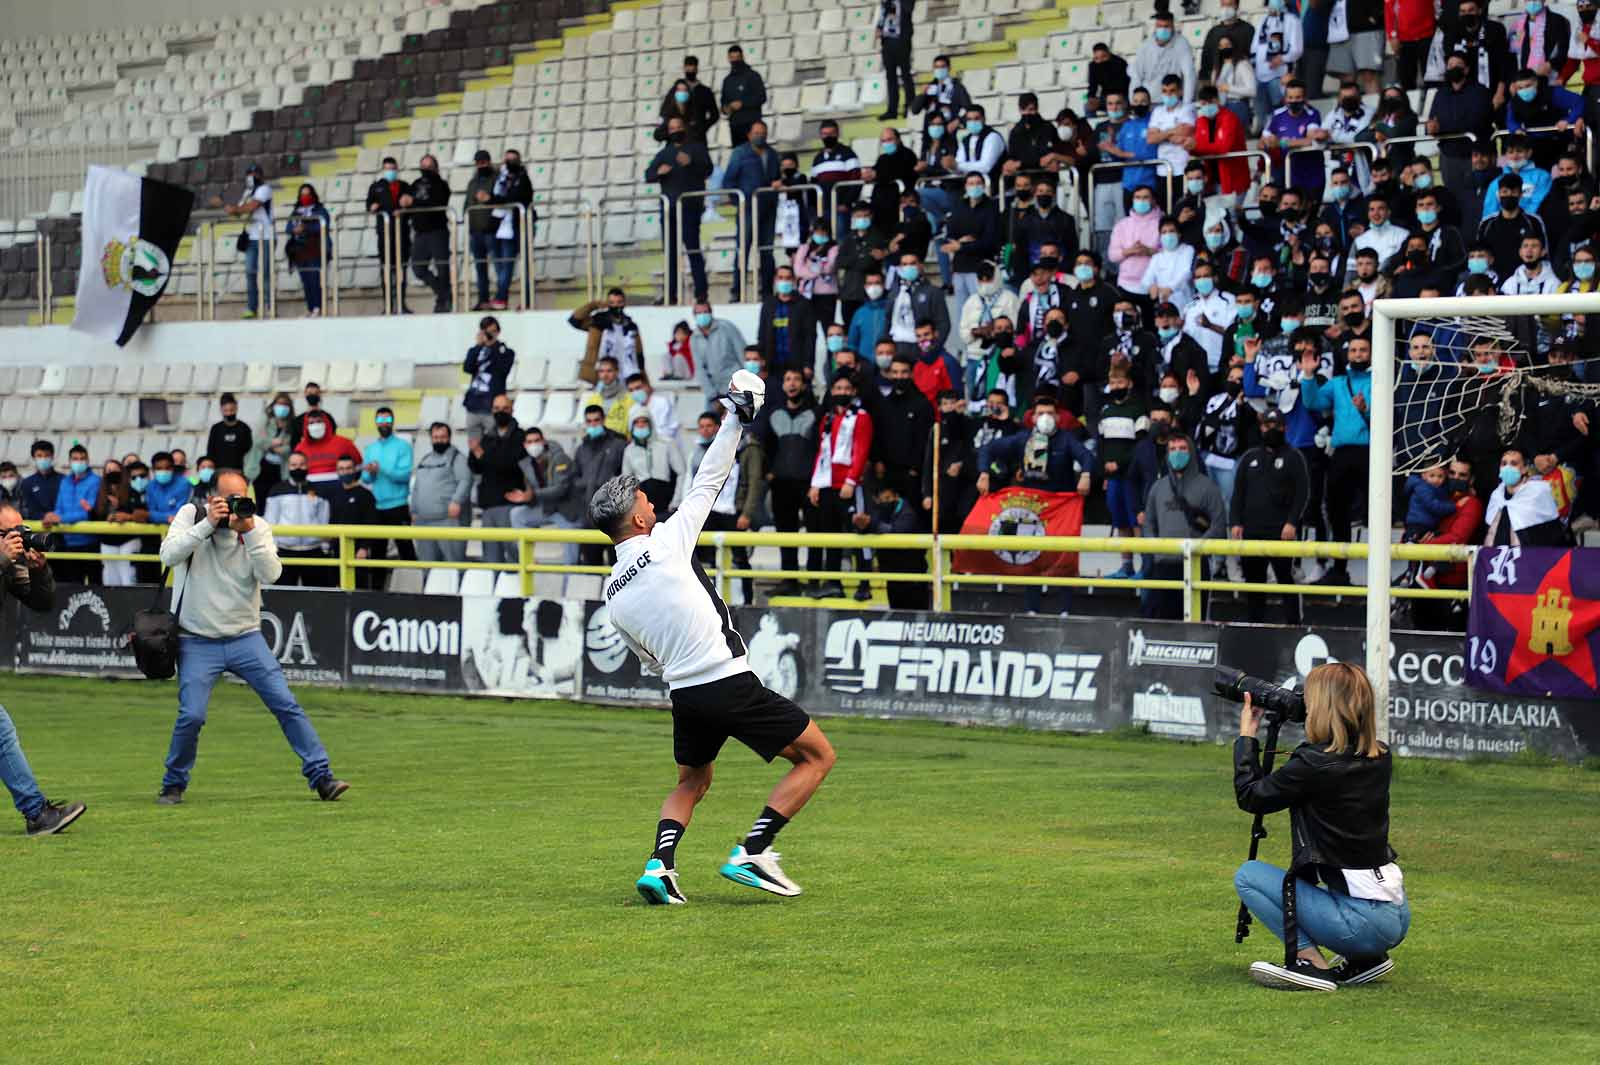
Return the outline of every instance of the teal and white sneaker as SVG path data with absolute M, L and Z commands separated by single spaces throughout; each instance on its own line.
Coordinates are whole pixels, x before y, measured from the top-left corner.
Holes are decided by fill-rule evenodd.
M 793 897 L 802 894 L 802 889 L 785 875 L 779 864 L 780 854 L 769 849 L 753 855 L 746 852 L 741 843 L 733 847 L 727 861 L 720 868 L 721 875 L 728 880 L 784 897 Z
M 645 901 L 652 905 L 676 905 L 685 904 L 687 900 L 678 887 L 676 870 L 665 866 L 659 859 L 653 858 L 647 861 L 643 875 L 636 882 L 636 888 Z

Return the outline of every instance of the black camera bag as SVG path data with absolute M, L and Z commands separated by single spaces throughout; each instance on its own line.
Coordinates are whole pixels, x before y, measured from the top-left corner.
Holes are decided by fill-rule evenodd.
M 136 611 L 126 635 L 138 667 L 147 679 L 164 680 L 176 675 L 180 645 L 178 612 L 181 608 L 181 593 L 170 612 L 161 606 L 161 597 L 171 570 L 164 570 L 157 586 L 154 600 L 149 608 Z

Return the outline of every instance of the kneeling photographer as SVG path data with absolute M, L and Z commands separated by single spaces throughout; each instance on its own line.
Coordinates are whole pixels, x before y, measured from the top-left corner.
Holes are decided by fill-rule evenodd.
M 21 513 L 8 503 L 0 505 L 0 601 L 7 594 L 15 597 L 31 610 L 42 612 L 53 608 L 55 584 L 45 556 L 47 537 L 23 528 Z M 25 819 L 27 834 L 31 836 L 53 834 L 67 827 L 85 811 L 83 803 L 62 804 L 49 802 L 42 793 L 18 741 L 10 715 L 0 705 L 0 779 L 11 793 L 15 806 Z
M 279 663 L 261 632 L 261 587 L 277 580 L 283 571 L 271 527 L 257 515 L 243 473 L 229 469 L 216 474 L 206 503 L 185 504 L 175 515 L 160 548 L 161 562 L 174 571 L 173 600 L 180 638 L 177 665 L 179 707 L 157 802 L 163 805 L 182 804 L 196 757 L 199 733 L 206 722 L 210 694 L 223 672 L 232 672 L 252 688 L 276 718 L 285 737 L 302 762 L 302 772 L 309 785 L 325 802 L 337 799 L 349 786 L 332 775 L 327 754 L 310 720 L 291 693 Z
M 1377 740 L 1373 689 L 1363 669 L 1351 664 L 1329 661 L 1307 675 L 1304 696 L 1235 673 L 1229 679 L 1219 670 L 1218 691 L 1243 701 L 1239 736 L 1234 747 L 1234 787 L 1239 808 L 1257 815 L 1256 839 L 1261 838 L 1260 816 L 1288 808 L 1293 840 L 1290 870 L 1255 860 L 1255 845 L 1234 878 L 1241 902 L 1286 944 L 1284 964 L 1256 961 L 1249 969 L 1255 982 L 1275 989 L 1327 991 L 1375 980 L 1394 968 L 1387 952 L 1405 939 L 1411 919 L 1400 870 L 1388 841 L 1391 752 Z M 1303 720 L 1306 739 L 1274 773 L 1263 768 L 1257 733 L 1264 710 L 1269 713 L 1269 747 L 1284 720 Z M 1336 950 L 1343 957 L 1333 966 L 1319 948 Z M 1248 914 L 1241 913 L 1238 939 L 1248 934 Z

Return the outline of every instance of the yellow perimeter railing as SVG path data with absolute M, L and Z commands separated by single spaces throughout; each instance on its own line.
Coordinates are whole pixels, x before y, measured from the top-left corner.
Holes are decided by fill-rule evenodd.
M 932 585 L 934 602 L 949 610 L 952 589 L 961 584 L 1174 590 L 1183 592 L 1185 620 L 1202 620 L 1201 593 L 1209 591 L 1326 596 L 1366 596 L 1366 586 L 1283 585 L 1207 579 L 1203 559 L 1211 557 L 1366 559 L 1367 544 L 1248 540 L 909 534 L 801 534 L 727 531 L 701 534 L 700 545 L 716 548 L 715 576 L 725 598 L 731 581 L 745 578 L 769 580 L 903 581 Z M 359 569 L 429 569 L 484 570 L 517 573 L 523 596 L 534 595 L 534 578 L 538 573 L 607 575 L 609 566 L 536 561 L 534 552 L 539 544 L 610 544 L 606 535 L 594 530 L 397 526 L 281 526 L 273 527 L 276 537 L 318 538 L 332 542 L 335 551 L 326 559 L 283 558 L 285 566 L 338 568 L 338 588 L 354 590 Z M 1138 554 L 1180 559 L 1180 578 L 1116 579 L 1105 576 L 1049 577 L 955 572 L 951 553 L 963 550 Z M 789 547 L 920 551 L 928 558 L 925 572 L 869 572 L 733 568 L 731 554 L 735 547 Z M 409 561 L 397 558 L 358 558 L 359 541 L 406 540 L 515 543 L 518 558 L 510 562 Z M 1478 547 L 1472 545 L 1394 544 L 1394 560 L 1470 564 Z M 122 540 L 165 534 L 165 526 L 85 522 L 56 528 L 54 532 L 91 534 Z M 159 561 L 159 555 L 65 550 L 51 553 L 53 557 L 98 561 Z M 1466 600 L 1469 589 L 1391 588 L 1395 598 Z

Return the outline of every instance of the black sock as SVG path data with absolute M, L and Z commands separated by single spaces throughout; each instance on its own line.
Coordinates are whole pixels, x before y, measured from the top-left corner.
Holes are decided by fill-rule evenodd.
M 746 852 L 750 854 L 760 853 L 769 847 L 780 830 L 788 823 L 788 819 L 769 806 L 765 806 L 743 843 Z
M 661 819 L 658 824 L 655 849 L 651 857 L 661 860 L 667 868 L 675 868 L 675 849 L 686 827 L 681 823 L 671 819 Z

